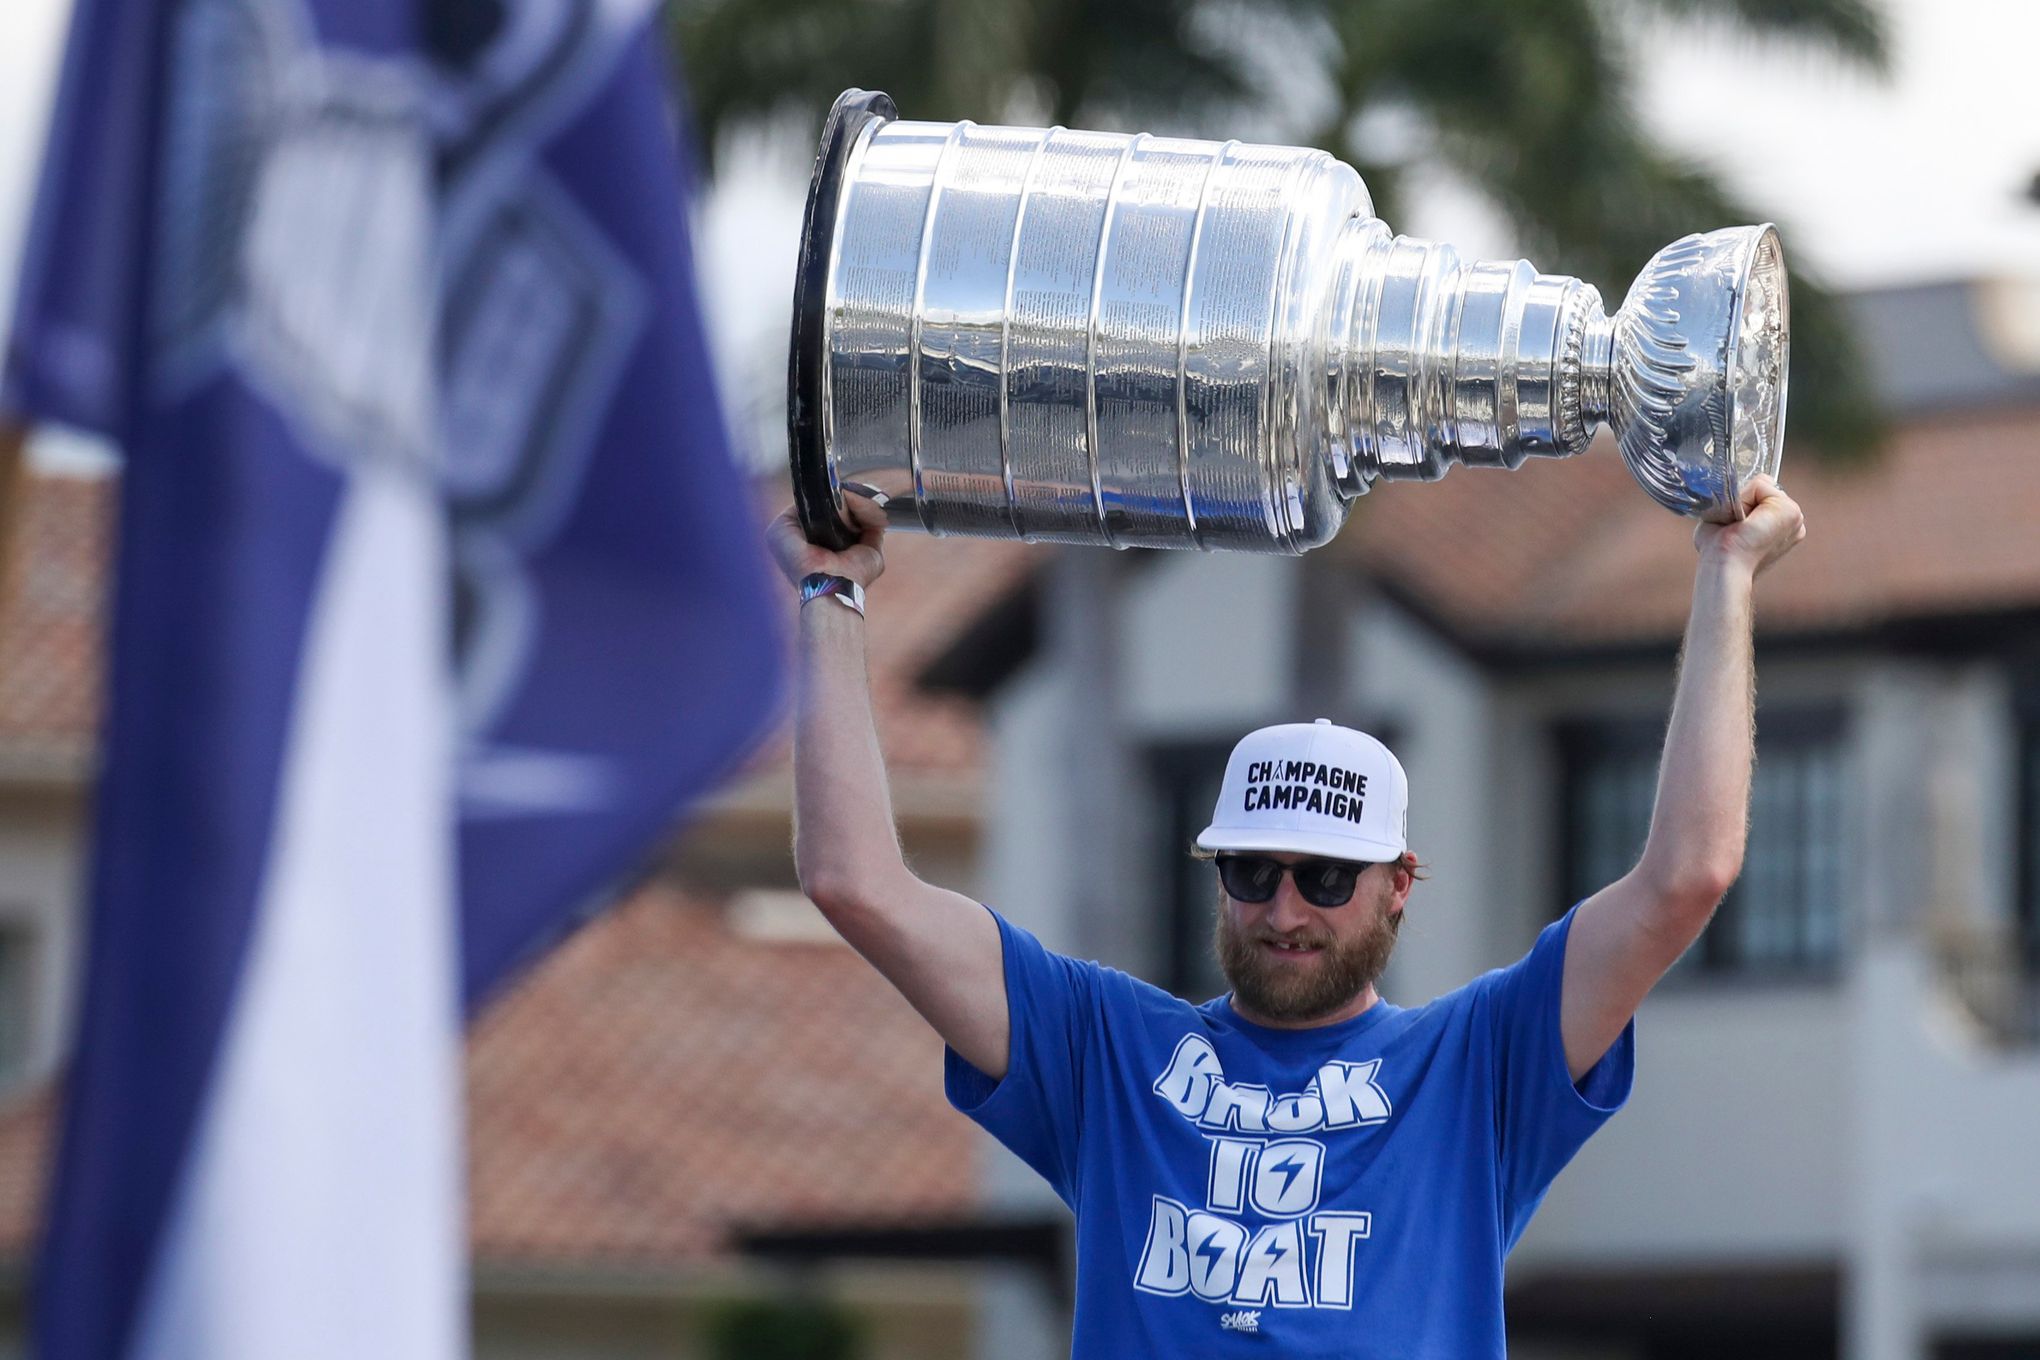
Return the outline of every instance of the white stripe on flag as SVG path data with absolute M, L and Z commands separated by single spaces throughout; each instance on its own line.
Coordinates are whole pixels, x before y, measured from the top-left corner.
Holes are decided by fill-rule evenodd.
M 460 1161 L 460 1061 L 452 859 L 450 693 L 445 670 L 445 550 L 439 507 L 430 487 L 372 465 L 355 470 L 338 514 L 307 636 L 265 885 L 237 998 L 130 1352 L 147 1360 L 452 1360 L 466 1353 L 466 1285 Z

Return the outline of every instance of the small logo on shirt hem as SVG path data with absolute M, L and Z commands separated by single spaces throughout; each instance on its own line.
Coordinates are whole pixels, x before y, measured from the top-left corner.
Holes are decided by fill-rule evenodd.
M 1259 1333 L 1261 1311 L 1240 1310 L 1223 1314 L 1220 1319 L 1220 1329 L 1226 1331 L 1252 1333 Z

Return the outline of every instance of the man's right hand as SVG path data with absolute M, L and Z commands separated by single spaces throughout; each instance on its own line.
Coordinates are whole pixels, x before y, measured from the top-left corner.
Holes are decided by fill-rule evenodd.
M 1797 503 L 1768 476 L 1755 477 L 1741 489 L 1742 520 L 1726 523 L 1702 521 L 1694 526 L 1694 543 L 1704 560 L 1710 556 L 1747 565 L 1753 578 L 1781 558 L 1806 537 L 1805 515 Z
M 868 589 L 882 575 L 884 567 L 881 545 L 887 524 L 882 511 L 866 498 L 853 494 L 844 497 L 846 515 L 860 534 L 858 542 L 839 552 L 816 545 L 807 540 L 794 507 L 790 506 L 773 520 L 767 529 L 767 541 L 774 558 L 790 584 L 798 585 L 806 576 L 818 572 L 843 576 Z

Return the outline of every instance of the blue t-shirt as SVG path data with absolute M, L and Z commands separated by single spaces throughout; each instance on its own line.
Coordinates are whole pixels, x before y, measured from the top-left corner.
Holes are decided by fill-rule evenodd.
M 1196 1007 L 1119 971 L 1053 954 L 1028 932 L 998 917 L 1011 1019 L 1010 1070 L 996 1082 L 950 1051 L 945 1073 L 949 1098 L 1043 1176 L 1077 1215 L 1078 1277 L 1072 1360 L 1271 1355 L 1348 1360 L 1455 1360 L 1504 1354 L 1503 1263 L 1559 1170 L 1627 1097 L 1634 1069 L 1632 1026 L 1577 1086 L 1569 1077 L 1560 1034 L 1560 990 L 1570 914 L 1546 928 L 1525 958 L 1414 1010 L 1380 1002 L 1349 1021 L 1307 1030 L 1274 1030 L 1241 1019 L 1225 996 Z

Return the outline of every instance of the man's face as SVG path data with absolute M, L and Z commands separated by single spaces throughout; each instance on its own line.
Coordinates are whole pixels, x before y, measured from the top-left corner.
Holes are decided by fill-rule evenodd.
M 1341 1019 L 1385 969 L 1399 930 L 1410 879 L 1393 864 L 1374 864 L 1358 877 L 1352 898 L 1341 907 L 1313 907 L 1298 893 L 1292 875 L 1284 874 L 1273 898 L 1260 904 L 1237 901 L 1220 889 L 1214 944 L 1220 966 L 1233 989 L 1236 1006 L 1250 1019 L 1285 1025 L 1305 1025 Z M 1271 852 L 1268 857 L 1290 865 L 1305 856 Z

